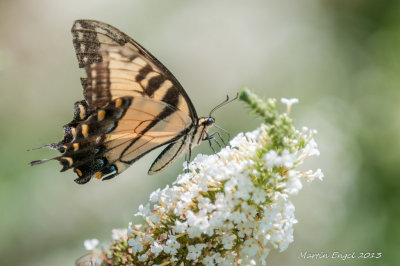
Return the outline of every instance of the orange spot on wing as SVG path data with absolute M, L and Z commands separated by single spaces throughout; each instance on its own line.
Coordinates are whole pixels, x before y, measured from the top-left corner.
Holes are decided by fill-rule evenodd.
M 88 125 L 84 124 L 82 126 L 82 135 L 85 137 L 89 136 L 88 135 L 88 129 L 89 129 Z
M 76 136 L 76 129 L 73 127 L 71 127 L 71 133 L 74 139 Z
M 122 99 L 118 98 L 120 99 L 116 99 L 115 104 L 116 107 L 120 107 L 122 104 Z
M 102 175 L 102 173 L 103 172 L 99 171 L 95 173 L 95 177 L 98 179 L 101 179 Z
M 79 177 L 80 176 L 81 177 L 82 176 L 82 172 L 78 169 L 75 169 L 75 170 Z
M 104 110 L 100 110 L 98 113 L 98 120 L 100 121 L 104 119 L 106 112 Z
M 79 143 L 73 143 L 74 151 L 80 150 L 79 149 Z

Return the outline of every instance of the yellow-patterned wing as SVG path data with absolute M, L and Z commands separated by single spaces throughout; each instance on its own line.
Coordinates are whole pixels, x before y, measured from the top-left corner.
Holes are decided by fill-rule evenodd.
M 79 176 L 75 181 L 80 184 L 86 183 L 93 177 L 104 180 L 109 179 L 120 173 L 145 154 L 158 147 L 167 144 L 172 144 L 159 156 L 148 173 L 155 173 L 161 171 L 179 156 L 197 129 L 198 116 L 188 96 L 174 76 L 155 58 L 135 41 L 114 27 L 101 22 L 89 20 L 77 20 L 72 27 L 73 41 L 80 67 L 85 67 L 87 77 L 82 79 L 85 100 L 75 103 L 73 120 L 64 127 L 64 138 L 60 142 L 42 146 L 55 149 L 63 154 L 54 158 L 63 165 L 62 171 L 72 168 Z M 31 163 L 31 165 L 39 164 L 47 160 L 39 160 Z
M 175 77 L 160 62 L 138 43 L 128 36 L 114 27 L 102 22 L 91 20 L 76 20 L 72 28 L 73 42 L 80 67 L 87 68 L 87 78 L 81 79 L 84 90 L 84 95 L 86 100 L 90 106 L 100 107 L 106 104 L 112 99 L 124 94 L 124 90 L 137 93 L 143 96 L 166 102 L 187 113 L 194 121 L 198 118 L 194 107 L 186 93 Z M 108 64 L 110 65 L 101 67 L 106 72 L 93 72 L 92 63 Z M 92 75 L 103 75 L 101 80 Z M 122 49 L 109 49 L 109 47 L 117 47 Z M 93 80 L 97 80 L 98 84 L 93 84 Z M 107 79 L 111 76 L 111 80 Z

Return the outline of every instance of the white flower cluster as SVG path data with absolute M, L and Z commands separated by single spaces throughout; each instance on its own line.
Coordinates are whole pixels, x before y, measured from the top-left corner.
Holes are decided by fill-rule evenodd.
M 208 156 L 198 155 L 187 167 L 188 173 L 180 175 L 172 185 L 156 191 L 150 195 L 150 203 L 140 206 L 137 215 L 143 217 L 147 225 L 129 225 L 127 237 L 114 242 L 110 252 L 123 249 L 124 243 L 127 243 L 127 256 L 121 259 L 118 263 L 156 265 L 164 264 L 179 265 L 183 261 L 191 264 L 218 265 L 245 265 L 266 264 L 266 259 L 271 249 L 285 250 L 293 240 L 293 226 L 297 221 L 294 215 L 295 208 L 289 199 L 291 195 L 297 194 L 302 187 L 302 180 L 311 180 L 324 177 L 321 171 L 299 171 L 294 169 L 308 157 L 319 154 L 316 142 L 312 139 L 316 132 L 305 128 L 298 132 L 290 124 L 285 130 L 291 131 L 275 142 L 276 137 L 270 134 L 281 134 L 278 127 L 288 121 L 287 113 L 278 118 L 281 122 L 262 126 L 253 132 L 241 133 L 230 142 L 230 146 L 223 149 L 217 154 Z

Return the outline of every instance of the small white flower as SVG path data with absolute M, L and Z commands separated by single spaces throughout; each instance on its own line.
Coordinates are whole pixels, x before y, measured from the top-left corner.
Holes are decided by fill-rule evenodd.
M 198 192 L 202 191 L 201 187 L 197 184 L 190 184 L 186 187 L 188 188 L 188 192 L 191 196 L 191 198 L 197 197 L 196 196 L 200 193 Z
M 185 184 L 189 182 L 189 181 L 192 177 L 192 175 L 188 173 L 186 174 L 182 174 L 178 176 L 177 180 L 173 182 L 174 186 L 176 184 Z M 187 163 L 185 160 L 184 165 L 184 169 L 186 169 L 185 166 Z
M 126 229 L 113 229 L 112 232 L 112 239 L 114 240 L 121 239 L 125 239 L 127 238 L 127 234 L 128 230 Z
M 203 232 L 202 230 L 201 230 L 197 227 L 189 227 L 187 230 L 188 236 L 191 238 L 196 238 L 200 237 Z
M 208 217 L 205 213 L 199 212 L 199 213 L 195 215 L 192 211 L 188 211 L 187 213 L 188 225 L 195 228 L 198 228 L 201 232 L 205 232 L 209 226 Z
M 254 256 L 257 252 L 259 247 L 257 243 L 254 239 L 250 238 L 251 239 L 246 240 L 243 245 L 242 252 L 243 254 L 248 256 L 250 257 Z
M 143 250 L 143 246 L 141 242 L 141 240 L 139 236 L 137 236 L 137 237 L 133 239 L 134 238 L 132 238 L 128 240 L 128 244 L 132 247 L 132 250 L 133 254 L 137 254 L 135 253 L 140 252 Z
M 214 260 L 216 264 L 221 265 L 224 263 L 222 262 L 228 262 L 227 257 L 223 258 L 224 257 L 221 257 L 220 253 L 215 253 L 213 256 L 213 260 Z M 228 264 L 226 265 L 233 265 L 230 263 Z
M 181 193 L 180 197 L 180 201 L 184 202 L 185 203 L 192 203 L 192 198 L 193 200 L 194 196 L 191 192 L 187 191 L 188 192 Z
M 319 149 L 318 151 L 318 146 L 314 139 L 311 139 L 307 144 L 305 148 L 304 147 L 304 152 L 308 154 L 308 156 L 319 156 L 320 154 Z
M 99 244 L 99 240 L 97 239 L 89 239 L 84 241 L 84 245 L 86 250 L 92 250 Z
M 163 249 L 163 246 L 160 244 L 156 242 L 154 242 L 151 246 L 150 251 L 151 249 L 151 251 L 155 256 L 156 258 Z
M 284 190 L 285 193 L 292 195 L 296 195 L 302 188 L 303 187 L 301 182 L 299 178 L 296 174 L 295 171 L 289 171 L 288 175 L 289 177 L 288 183 L 287 181 L 286 183 L 286 187 Z
M 252 231 L 252 227 L 250 223 L 247 222 L 245 223 L 240 224 L 236 227 L 239 229 L 238 234 L 239 237 L 241 238 L 245 238 L 245 236 L 247 236 L 251 235 Z
M 152 236 L 147 234 L 143 237 L 143 243 L 152 243 L 154 240 Z
M 127 231 L 127 235 L 129 235 L 133 232 L 132 227 L 132 222 L 129 222 L 128 225 Z
M 265 154 L 264 158 L 263 158 L 267 167 L 272 167 L 282 165 L 282 158 L 275 152 L 277 151 L 272 150 Z
M 259 228 L 259 232 L 258 233 L 264 237 L 265 234 L 271 229 L 272 229 L 272 225 L 273 221 L 271 218 L 271 217 L 266 216 L 261 219 L 258 224 Z
M 138 259 L 139 259 L 139 261 L 143 262 L 147 260 L 148 259 L 148 255 L 145 253 L 141 255 L 140 255 Z
M 253 191 L 252 199 L 254 202 L 254 203 L 258 204 L 264 202 L 266 199 L 267 194 L 266 193 L 264 190 L 257 188 Z
M 188 226 L 186 222 L 181 222 L 178 220 L 175 221 L 175 226 L 174 228 L 176 233 L 181 233 L 185 232 Z
M 222 242 L 224 249 L 227 249 L 228 250 L 232 248 L 234 244 L 235 238 L 236 240 L 236 235 L 232 234 L 233 235 L 227 235 L 227 234 L 222 237 Z
M 175 237 L 171 236 L 170 235 L 170 239 L 167 240 L 165 245 L 164 248 L 164 252 L 168 253 L 169 254 L 176 255 L 177 253 L 177 249 L 181 248 L 179 242 L 177 242 Z
M 246 200 L 250 199 L 250 194 L 254 189 L 255 188 L 254 185 L 248 176 L 242 175 L 237 175 L 236 177 L 238 182 L 237 189 L 235 196 L 236 198 L 240 198 L 244 200 Z
M 238 147 L 243 143 L 247 141 L 248 140 L 244 137 L 244 133 L 242 132 L 240 133 L 233 138 L 230 142 L 231 147 Z
M 153 214 L 153 215 L 148 216 L 148 218 L 152 223 L 157 224 L 160 222 L 160 218 Z
M 284 149 L 281 155 L 282 165 L 283 165 L 288 168 L 292 168 L 295 160 L 295 156 L 294 155 L 289 152 L 291 151 Z
M 317 170 L 314 174 L 315 177 L 322 181 L 324 176 L 323 171 L 322 173 L 321 169 L 317 169 Z
M 175 215 L 180 216 L 182 216 L 189 208 L 189 204 L 191 203 L 180 201 L 178 201 L 174 207 L 173 211 Z
M 233 221 L 234 223 L 238 224 L 242 222 L 246 221 L 246 217 L 245 214 L 238 211 L 234 211 L 236 212 L 231 213 L 228 218 L 228 219 Z
M 160 189 L 157 189 L 157 190 L 151 193 L 150 196 L 150 201 L 153 202 L 158 202 L 158 201 L 160 197 L 161 193 Z
M 214 208 L 215 210 L 215 206 L 212 204 L 210 199 L 206 197 L 200 196 L 197 198 L 198 202 L 198 208 L 202 210 L 206 210 L 206 212 L 211 212 Z
M 300 101 L 296 98 L 292 98 L 288 99 L 286 98 L 281 98 L 281 102 L 286 105 L 290 107 L 290 106 L 299 102 Z
M 212 256 L 205 256 L 202 261 L 203 265 L 208 266 L 213 266 L 215 265 L 214 260 Z
M 226 183 L 224 187 L 224 191 L 226 194 L 230 194 L 231 193 L 236 189 L 237 183 L 238 183 L 236 179 L 233 178 L 231 179 L 227 182 Z
M 216 210 L 222 211 L 223 210 L 224 210 L 226 205 L 225 204 L 226 200 L 225 202 L 225 197 L 224 193 L 217 193 L 215 196 L 215 201 L 214 206 L 215 204 Z
M 218 227 L 222 226 L 224 222 L 228 215 L 227 213 L 219 211 L 215 211 L 217 212 L 212 213 L 212 215 L 209 222 L 210 225 L 215 228 Z
M 290 115 L 291 107 L 293 104 L 298 103 L 298 99 L 296 98 L 287 99 L 285 98 L 281 98 L 281 102 L 286 105 L 286 111 L 287 115 Z
M 257 214 L 257 208 L 253 205 L 248 205 L 247 202 L 243 202 L 242 205 L 242 212 L 245 213 L 246 216 L 248 221 L 254 221 L 254 219 Z
M 266 259 L 269 254 L 269 252 L 270 250 L 264 247 L 263 250 L 263 251 L 259 258 L 261 262 L 262 265 L 267 265 L 266 260 Z
M 136 216 L 140 216 L 147 217 L 145 216 L 149 215 L 150 211 L 150 204 L 148 203 L 144 206 L 141 204 L 138 209 L 140 210 L 134 215 Z
M 203 244 L 198 244 L 194 245 L 190 245 L 188 248 L 189 253 L 188 254 L 187 259 L 191 260 L 195 260 L 196 259 L 201 255 L 202 251 L 202 249 L 206 246 Z

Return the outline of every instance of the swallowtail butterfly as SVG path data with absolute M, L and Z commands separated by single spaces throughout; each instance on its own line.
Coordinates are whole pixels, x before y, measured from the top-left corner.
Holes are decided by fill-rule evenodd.
M 216 108 L 228 102 L 229 98 L 211 111 L 209 117 L 198 117 L 195 109 L 185 90 L 167 68 L 137 42 L 116 28 L 102 22 L 91 20 L 76 20 L 72 26 L 73 43 L 80 67 L 85 69 L 87 77 L 81 79 L 83 89 L 84 99 L 75 103 L 73 120 L 64 126 L 64 138 L 59 142 L 46 145 L 38 148 L 50 148 L 58 150 L 61 155 L 51 159 L 59 161 L 62 166 L 61 171 L 72 169 L 79 177 L 74 181 L 79 184 L 85 184 L 93 177 L 104 180 L 113 178 L 147 153 L 160 146 L 168 145 L 155 160 L 148 171 L 149 174 L 155 174 L 163 170 L 179 157 L 185 150 L 189 160 L 191 149 L 202 141 L 214 139 L 207 131 L 213 126 L 215 121 L 210 115 Z M 29 163 L 33 166 L 49 160 L 40 160 Z

